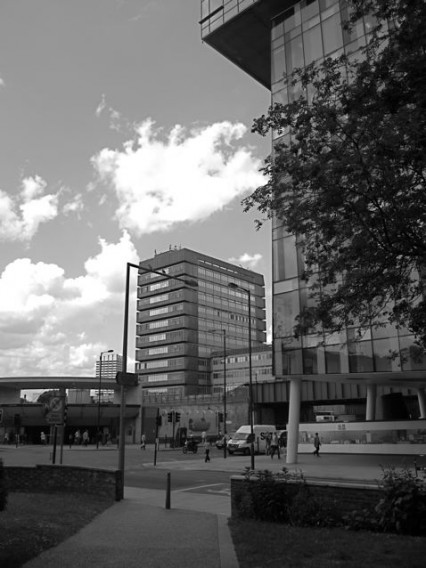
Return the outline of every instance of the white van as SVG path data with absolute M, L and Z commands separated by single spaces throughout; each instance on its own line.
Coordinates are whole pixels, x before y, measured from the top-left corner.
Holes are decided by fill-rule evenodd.
M 315 418 L 316 422 L 335 422 L 336 420 L 336 416 L 332 413 L 334 412 L 326 411 L 319 411 L 321 412 L 316 412 Z
M 250 425 L 245 425 L 240 427 L 228 442 L 227 447 L 229 454 L 238 453 L 243 453 L 249 455 L 251 450 L 251 429 Z M 254 447 L 255 453 L 266 453 L 266 439 L 268 435 L 276 431 L 276 427 L 273 425 L 253 425 L 254 441 Z

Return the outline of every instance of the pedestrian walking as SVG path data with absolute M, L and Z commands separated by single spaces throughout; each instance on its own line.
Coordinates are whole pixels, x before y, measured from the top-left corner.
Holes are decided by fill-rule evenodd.
M 271 439 L 270 448 L 271 460 L 274 456 L 276 452 L 279 460 L 280 458 L 280 452 L 278 436 L 276 432 L 274 432 Z
M 266 441 L 265 439 L 266 445 L 266 455 L 270 455 L 271 451 L 271 441 L 272 437 L 271 433 L 268 433 L 266 436 Z
M 88 446 L 89 442 L 89 433 L 87 429 L 83 432 L 82 441 L 83 439 L 83 444 L 86 448 Z
M 209 452 L 210 454 L 210 450 L 211 449 L 207 448 L 205 450 L 205 463 L 210 462 L 210 457 Z
M 46 445 L 47 439 L 46 440 L 46 435 L 43 430 L 40 435 L 40 438 L 41 444 Z
M 321 444 L 321 442 L 318 433 L 316 433 L 314 437 L 314 441 L 313 442 L 315 449 L 313 453 L 315 455 L 318 457 L 319 457 L 319 451 Z
M 146 437 L 144 433 L 143 433 L 141 437 L 141 449 L 146 450 Z

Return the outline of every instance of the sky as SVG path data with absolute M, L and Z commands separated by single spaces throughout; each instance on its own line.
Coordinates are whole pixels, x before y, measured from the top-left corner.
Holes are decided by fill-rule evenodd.
M 269 104 L 268 91 L 200 40 L 200 0 L 2 0 L 0 10 L 0 376 L 93 375 L 100 352 L 109 349 L 122 352 L 125 271 L 127 262 L 136 263 L 174 246 L 184 247 L 261 272 L 265 276 L 268 330 L 271 310 L 271 243 L 269 222 L 258 232 L 254 222 L 259 214 L 242 212 L 241 199 L 266 181 L 259 170 L 269 152 L 270 141 L 250 132 L 253 119 L 265 113 Z M 134 355 L 135 274 L 130 310 L 129 357 Z

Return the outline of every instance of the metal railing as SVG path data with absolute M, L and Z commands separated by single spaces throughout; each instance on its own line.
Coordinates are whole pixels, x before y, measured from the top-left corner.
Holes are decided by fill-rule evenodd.
M 252 5 L 259 2 L 259 0 L 201 0 L 201 17 L 200 21 L 202 38 L 207 35 Z

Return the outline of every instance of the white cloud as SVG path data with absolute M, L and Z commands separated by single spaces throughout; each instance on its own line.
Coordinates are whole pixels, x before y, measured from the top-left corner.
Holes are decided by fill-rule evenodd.
M 24 178 L 22 181 L 22 188 L 21 192 L 23 200 L 27 202 L 39 196 L 44 194 L 47 184 L 40 176 L 36 175 L 37 176 Z
M 104 94 L 102 94 L 101 100 L 96 109 L 95 113 L 97 117 L 100 117 L 103 112 L 106 108 L 107 107 L 106 103 L 106 99 Z
M 249 253 L 245 253 L 236 258 L 235 257 L 228 259 L 229 262 L 240 265 L 251 270 L 255 270 L 256 267 L 261 260 L 262 259 L 262 255 L 258 253 L 250 255 Z
M 38 176 L 23 179 L 21 191 L 16 196 L 12 197 L 0 189 L 0 239 L 14 241 L 27 241 L 31 240 L 38 230 L 41 224 L 45 223 L 55 218 L 58 213 L 58 194 L 50 194 L 44 195 L 47 185 L 45 181 Z
M 111 106 L 107 103 L 106 99 L 105 94 L 103 94 L 100 102 L 97 107 L 95 111 L 96 116 L 99 118 L 105 113 L 108 117 L 109 123 L 109 127 L 113 130 L 119 131 L 121 128 L 122 118 L 120 112 L 116 110 Z
M 3 376 L 24 375 L 93 375 L 95 361 L 102 349 L 113 348 L 121 352 L 126 262 L 138 262 L 138 254 L 128 234 L 124 233 L 118 243 L 109 243 L 99 238 L 99 253 L 86 261 L 84 273 L 76 278 L 67 278 L 63 269 L 55 264 L 33 263 L 27 258 L 18 259 L 8 265 L 0 276 L 0 362 Z M 136 281 L 133 284 L 133 303 Z
M 101 181 L 111 184 L 119 201 L 119 206 L 116 215 L 121 227 L 133 231 L 136 235 L 169 230 L 178 223 L 200 221 L 226 206 L 235 198 L 241 196 L 264 182 L 259 170 L 261 163 L 241 141 L 247 130 L 241 123 L 223 122 L 187 130 L 177 124 L 166 136 L 161 136 L 161 129 L 155 129 L 154 122 L 148 119 L 136 128 L 136 140 L 128 140 L 120 150 L 104 149 L 91 159 Z
M 62 211 L 64 215 L 68 215 L 72 213 L 80 213 L 84 208 L 83 197 L 81 193 L 78 193 L 68 202 L 63 206 Z

